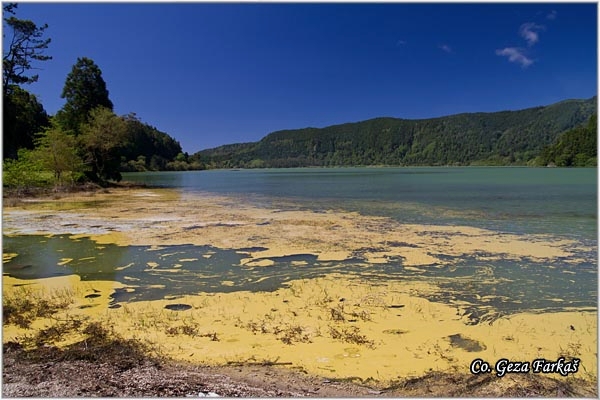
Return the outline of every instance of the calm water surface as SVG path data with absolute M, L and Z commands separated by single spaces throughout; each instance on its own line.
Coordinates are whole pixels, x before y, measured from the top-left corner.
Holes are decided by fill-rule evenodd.
M 4 237 L 4 251 L 20 254 L 4 264 L 4 273 L 25 279 L 78 273 L 85 280 L 114 280 L 130 285 L 135 290 L 117 291 L 112 296 L 114 302 L 157 299 L 167 296 L 219 291 L 250 290 L 275 290 L 289 280 L 323 275 L 332 271 L 362 276 L 374 282 L 392 279 L 413 280 L 430 279 L 440 286 L 440 292 L 431 296 L 435 301 L 468 301 L 474 305 L 474 315 L 481 314 L 491 307 L 503 313 L 536 309 L 562 309 L 566 307 L 596 308 L 597 302 L 597 169 L 501 168 L 324 168 L 144 173 L 125 174 L 124 179 L 179 189 L 185 192 L 212 193 L 233 196 L 260 206 L 312 210 L 339 209 L 392 218 L 409 223 L 466 225 L 519 234 L 541 233 L 576 240 L 594 250 L 578 252 L 579 261 L 557 260 L 550 265 L 527 259 L 487 263 L 475 257 L 451 259 L 449 267 L 429 268 L 424 272 L 403 269 L 401 259 L 380 265 L 367 265 L 364 260 L 356 259 L 343 262 L 321 262 L 311 255 L 275 258 L 274 267 L 248 268 L 239 263 L 253 249 L 236 249 L 226 250 L 193 245 L 170 246 L 160 249 L 143 246 L 99 245 L 85 238 L 74 240 L 65 235 L 49 237 L 32 235 Z M 476 298 L 490 296 L 494 299 L 481 304 Z M 148 263 L 159 265 L 152 269 Z M 298 268 L 297 261 L 305 262 Z
M 315 168 L 248 170 L 233 171 L 229 170 L 124 174 L 126 180 L 177 188 L 191 192 L 210 192 L 238 196 L 257 203 L 271 204 L 283 199 L 297 203 L 299 207 L 311 209 L 341 208 L 369 215 L 389 216 L 402 222 L 434 224 L 460 224 L 518 233 L 550 233 L 596 241 L 597 233 L 597 168 L 565 169 L 561 168 L 423 167 L 419 168 Z

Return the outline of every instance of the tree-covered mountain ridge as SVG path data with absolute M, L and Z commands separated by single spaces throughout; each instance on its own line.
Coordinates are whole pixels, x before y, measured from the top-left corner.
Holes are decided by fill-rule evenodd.
M 272 132 L 258 142 L 231 144 L 201 151 L 190 157 L 210 168 L 300 167 L 307 166 L 346 166 L 369 165 L 418 166 L 427 165 L 535 165 L 543 162 L 541 155 L 545 148 L 555 143 L 563 133 L 588 122 L 591 116 L 597 113 L 597 95 L 589 99 L 571 99 L 548 105 L 512 111 L 464 113 L 427 119 L 404 119 L 384 117 L 320 128 L 305 128 Z

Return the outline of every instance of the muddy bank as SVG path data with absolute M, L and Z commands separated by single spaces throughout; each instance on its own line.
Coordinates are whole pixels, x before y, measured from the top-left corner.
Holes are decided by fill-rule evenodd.
M 38 318 L 28 329 L 13 325 L 4 325 L 4 341 L 15 341 L 51 325 L 53 319 L 78 318 L 112 327 L 119 335 L 145 342 L 159 355 L 182 362 L 216 366 L 231 365 L 276 364 L 323 379 L 373 382 L 378 388 L 450 371 L 443 379 L 456 379 L 460 385 L 486 378 L 469 374 L 471 363 L 478 358 L 493 365 L 502 358 L 530 363 L 539 358 L 555 361 L 561 357 L 580 360 L 579 370 L 565 378 L 557 373 L 543 375 L 561 380 L 583 379 L 593 383 L 597 378 L 597 310 L 562 307 L 562 312 L 533 312 L 513 314 L 475 323 L 464 313 L 468 305 L 460 302 L 440 303 L 425 299 L 441 290 L 437 280 L 379 280 L 376 286 L 368 277 L 368 266 L 398 258 L 404 267 L 417 271 L 448 266 L 449 257 L 473 257 L 493 262 L 499 260 L 534 260 L 551 265 L 557 259 L 575 262 L 580 244 L 543 235 L 520 236 L 474 228 L 402 224 L 387 218 L 371 217 L 335 210 L 317 212 L 287 208 L 263 208 L 218 195 L 183 195 L 171 190 L 113 190 L 109 193 L 74 195 L 51 201 L 36 200 L 4 209 L 4 234 L 67 234 L 93 238 L 98 244 L 161 246 L 183 244 L 206 245 L 223 249 L 247 248 L 249 257 L 241 262 L 241 268 L 269 268 L 278 257 L 310 254 L 323 261 L 364 260 L 366 274 L 362 277 L 330 274 L 314 279 L 297 279 L 272 292 L 199 293 L 159 300 L 127 302 L 111 308 L 111 295 L 120 290 L 135 289 L 135 282 L 127 285 L 110 281 L 81 281 L 75 276 L 34 280 L 3 279 L 3 295 L 18 295 L 19 290 L 43 291 L 50 297 L 55 290 L 67 290 L 74 302 L 51 318 Z M 523 377 L 516 375 L 485 380 L 500 387 Z M 62 348 L 78 342 L 82 337 L 66 336 L 55 344 Z M 422 395 L 465 395 L 459 391 L 437 392 L 433 390 Z M 493 270 L 478 277 L 494 284 Z M 436 385 L 424 378 L 428 388 Z M 224 278 L 223 285 L 233 284 Z M 15 255 L 5 254 L 7 260 Z
M 597 385 L 577 379 L 559 381 L 536 375 L 515 375 L 509 380 L 484 376 L 462 375 L 451 373 L 431 372 L 422 377 L 399 381 L 387 387 L 377 387 L 321 378 L 275 366 L 257 365 L 211 367 L 153 360 L 149 358 L 139 358 L 134 362 L 122 356 L 107 356 L 94 362 L 83 359 L 64 359 L 70 353 L 55 349 L 27 352 L 14 345 L 5 345 L 3 355 L 3 397 L 142 397 L 207 397 L 211 396 L 232 397 L 307 397 L 330 398 L 421 397 L 597 397 Z

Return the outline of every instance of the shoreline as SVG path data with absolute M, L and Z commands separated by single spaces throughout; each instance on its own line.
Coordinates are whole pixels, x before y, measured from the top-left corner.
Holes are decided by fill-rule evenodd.
M 312 375 L 333 379 L 345 379 L 389 385 L 395 381 L 423 376 L 432 371 L 469 374 L 471 362 L 480 358 L 493 366 L 500 359 L 531 363 L 540 357 L 549 360 L 580 358 L 582 368 L 573 376 L 593 382 L 597 377 L 595 350 L 596 346 L 597 312 L 576 310 L 546 313 L 519 313 L 500 318 L 490 323 L 469 324 L 468 319 L 457 314 L 457 307 L 429 301 L 413 294 L 417 287 L 392 284 L 374 287 L 358 279 L 348 279 L 338 275 L 296 281 L 274 292 L 201 293 L 158 300 L 123 303 L 119 308 L 109 308 L 111 292 L 133 286 L 107 281 L 82 281 L 75 275 L 31 281 L 5 277 L 3 284 L 5 296 L 16 297 L 23 293 L 36 298 L 38 289 L 44 293 L 40 297 L 57 297 L 52 293 L 65 291 L 71 294 L 73 304 L 51 317 L 36 319 L 29 330 L 10 325 L 4 327 L 4 341 L 14 341 L 53 324 L 53 320 L 97 321 L 122 337 L 140 340 L 150 346 L 154 352 L 176 361 L 213 366 L 250 363 L 287 365 Z M 81 339 L 79 335 L 67 335 L 53 345 L 63 348 Z M 557 379 L 565 378 L 556 373 L 551 376 Z
M 125 285 L 112 282 L 78 281 L 73 278 L 50 278 L 76 293 L 76 303 L 67 312 L 109 324 L 123 337 L 136 337 L 162 346 L 164 354 L 184 362 L 221 365 L 233 362 L 270 361 L 265 355 L 278 355 L 278 360 L 313 375 L 336 379 L 357 378 L 382 384 L 423 376 L 434 371 L 451 371 L 455 374 L 469 374 L 470 361 L 480 357 L 492 364 L 502 357 L 529 362 L 539 357 L 556 360 L 562 354 L 580 357 L 586 370 L 571 376 L 597 382 L 597 312 L 568 311 L 561 313 L 519 313 L 471 326 L 460 313 L 465 304 L 448 305 L 425 300 L 424 294 L 438 289 L 433 282 L 390 282 L 373 287 L 367 280 L 337 274 L 304 281 L 295 279 L 272 293 L 235 292 L 231 293 L 204 293 L 172 299 L 127 303 L 116 309 L 107 309 L 111 292 Z M 261 209 L 224 196 L 182 195 L 173 189 L 111 189 L 109 193 L 78 194 L 48 201 L 40 199 L 4 209 L 5 234 L 28 234 L 26 223 L 37 227 L 39 233 L 66 233 L 72 226 L 61 226 L 58 213 L 68 213 L 82 230 L 79 237 L 91 237 L 97 244 L 142 245 L 164 246 L 182 244 L 209 245 L 225 249 L 256 248 L 243 263 L 242 268 L 267 268 L 273 258 L 299 254 L 313 254 L 321 260 L 341 261 L 360 253 L 367 264 L 385 262 L 391 257 L 402 257 L 405 267 L 420 269 L 446 262 L 435 254 L 449 254 L 457 257 L 479 251 L 490 261 L 505 257 L 528 257 L 543 262 L 572 255 L 569 248 L 577 243 L 564 240 L 555 242 L 540 234 L 526 238 L 468 227 L 405 225 L 383 218 L 329 210 L 323 213 L 281 209 Z M 24 282 L 4 277 L 3 294 L 9 293 Z M 163 307 L 174 303 L 192 306 L 187 310 L 173 312 Z M 5 341 L 14 339 L 25 332 L 9 330 L 5 324 Z M 107 231 L 86 235 L 85 228 L 100 225 Z M 182 333 L 187 325 L 196 327 L 195 336 Z M 101 295 L 92 300 L 85 298 L 92 288 Z M 210 341 L 209 334 L 215 334 L 220 340 Z

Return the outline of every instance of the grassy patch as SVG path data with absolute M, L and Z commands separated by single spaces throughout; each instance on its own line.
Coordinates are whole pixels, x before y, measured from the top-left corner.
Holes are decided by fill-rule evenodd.
M 304 327 L 297 325 L 289 325 L 283 329 L 279 338 L 284 344 L 293 345 L 291 344 L 299 342 L 306 343 L 311 343 L 312 341 L 309 335 L 305 331 Z
M 267 318 L 264 320 L 258 321 L 250 321 L 245 324 L 240 322 L 235 326 L 240 326 L 250 331 L 256 335 L 257 333 L 274 335 L 285 344 L 290 345 L 297 343 L 312 343 L 311 335 L 307 331 L 305 327 L 295 324 L 287 324 L 271 321 Z
M 184 335 L 192 337 L 205 337 L 210 338 L 211 341 L 220 341 L 220 340 L 216 332 L 203 333 L 199 333 L 198 329 L 190 325 L 186 325 L 166 327 L 165 333 L 170 336 Z
M 3 295 L 2 303 L 3 305 L 3 324 L 7 325 L 13 324 L 25 329 L 29 328 L 32 322 L 38 318 L 50 317 L 59 311 L 66 309 L 69 305 L 73 303 L 73 293 L 68 290 L 55 291 L 49 296 L 40 291 L 36 291 L 26 287 L 22 287 L 17 290 L 12 291 Z
M 365 335 L 361 334 L 359 328 L 354 326 L 346 328 L 346 327 L 339 328 L 331 326 L 329 328 L 331 338 L 345 342 L 350 343 L 361 345 L 364 345 L 370 348 L 375 348 L 375 343 L 373 340 L 369 340 Z
M 45 329 L 39 331 L 34 335 L 20 337 L 13 341 L 4 344 L 5 349 L 13 349 L 22 351 L 23 356 L 32 361 L 51 361 L 55 362 L 80 360 L 91 362 L 110 363 L 117 366 L 121 370 L 126 370 L 149 360 L 150 347 L 139 340 L 122 338 L 112 330 L 97 322 L 84 323 L 76 320 L 60 321 Z M 52 344 L 67 335 L 79 335 L 82 339 L 72 344 L 59 348 Z
M 151 349 L 140 340 L 122 338 L 112 329 L 97 321 L 91 322 L 86 316 L 72 316 L 64 312 L 74 303 L 75 295 L 71 289 L 63 289 L 50 291 L 24 287 L 19 287 L 3 292 L 3 325 L 14 325 L 27 330 L 24 334 L 15 337 L 9 342 L 4 344 L 5 348 L 19 349 L 29 360 L 49 360 L 58 361 L 83 360 L 95 362 L 112 362 L 116 360 L 120 363 L 131 365 L 146 358 Z M 32 323 L 43 318 L 45 326 L 33 329 Z

